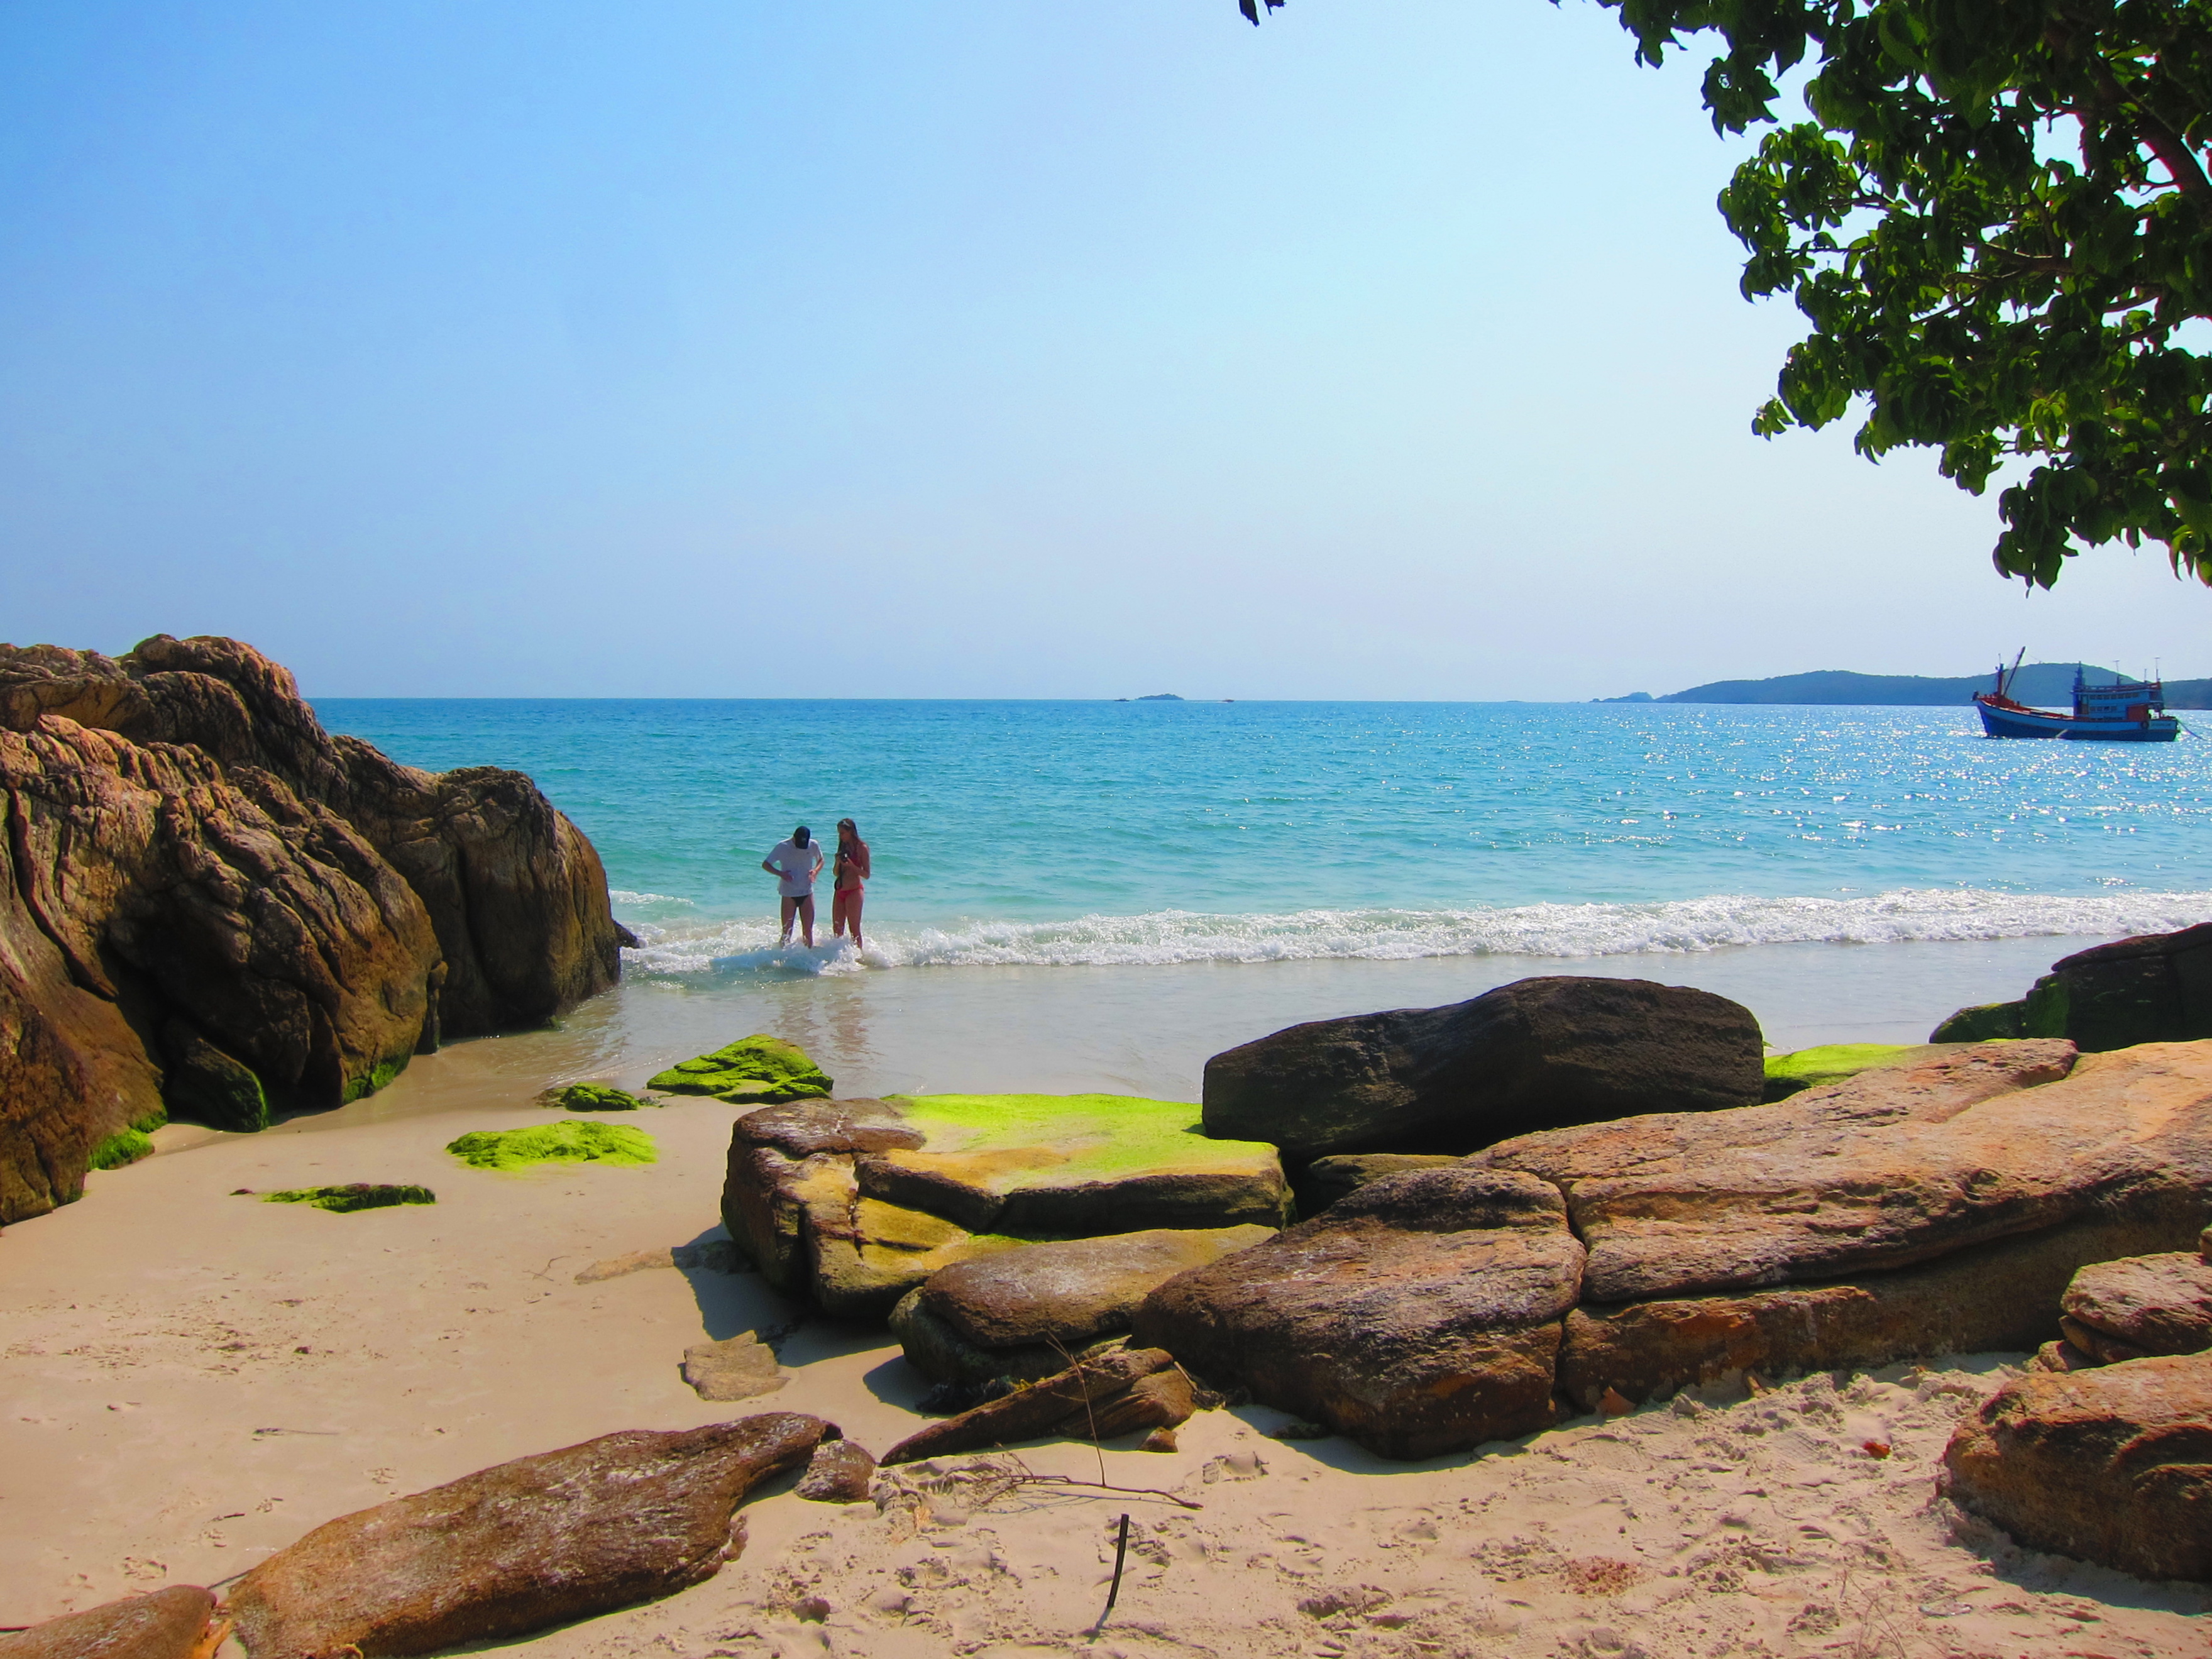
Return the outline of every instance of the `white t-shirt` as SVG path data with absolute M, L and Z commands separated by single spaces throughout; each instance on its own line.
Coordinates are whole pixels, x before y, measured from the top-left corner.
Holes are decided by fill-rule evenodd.
M 765 860 L 780 871 L 779 896 L 793 898 L 811 896 L 817 860 L 826 857 L 820 842 L 813 839 L 802 849 L 787 839 L 776 844 Z

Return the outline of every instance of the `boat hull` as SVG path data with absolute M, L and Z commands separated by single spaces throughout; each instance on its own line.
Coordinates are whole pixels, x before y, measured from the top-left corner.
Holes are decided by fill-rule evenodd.
M 1986 734 L 1992 738 L 2120 742 L 2172 742 L 2179 736 L 2180 721 L 2167 714 L 2136 720 L 2085 719 L 2072 715 L 2031 709 L 1996 708 L 1985 702 L 1976 702 Z

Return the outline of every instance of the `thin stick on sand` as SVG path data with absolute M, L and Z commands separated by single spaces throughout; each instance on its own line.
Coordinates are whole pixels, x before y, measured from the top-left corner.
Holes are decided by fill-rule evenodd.
M 1131 1516 L 1127 1511 L 1120 1516 L 1114 1571 L 1105 1607 L 1090 1634 L 1094 1642 L 1102 1632 L 1115 1605 L 1123 1573 Z

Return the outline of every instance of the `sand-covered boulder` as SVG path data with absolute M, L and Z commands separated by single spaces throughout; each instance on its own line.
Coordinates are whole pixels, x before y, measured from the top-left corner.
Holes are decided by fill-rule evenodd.
M 2212 1039 L 2212 922 L 2166 933 L 2138 936 L 2100 945 L 2062 958 L 2018 1001 L 1961 1008 L 1936 1028 L 1932 1042 L 2013 1036 L 2065 1037 L 2084 1052 L 2104 1052 L 2146 1043 Z
M 1557 1189 L 1530 1175 L 1461 1166 L 1405 1173 L 1368 1185 L 1271 1241 L 1170 1279 L 1146 1298 L 1134 1320 L 1134 1341 L 1167 1350 L 1209 1383 L 1245 1387 L 1255 1399 L 1328 1426 L 1388 1456 L 1418 1459 L 1531 1431 L 1549 1423 L 1561 1321 L 1577 1299 L 1584 1258 Z
M 1121 1347 L 1081 1360 L 1054 1375 L 917 1431 L 887 1451 L 881 1461 L 884 1467 L 997 1447 L 1027 1439 L 1051 1437 L 1100 1440 L 1152 1429 L 1172 1429 L 1191 1415 L 1196 1406 L 1189 1380 L 1170 1353 L 1158 1349 Z
M 0 1659 L 191 1659 L 209 1627 L 216 1599 L 206 1589 L 191 1585 L 173 1585 L 146 1595 L 131 1596 L 18 1631 L 0 1632 Z
M 738 1040 L 708 1054 L 682 1061 L 649 1079 L 647 1087 L 665 1092 L 708 1096 L 737 1105 L 759 1105 L 830 1097 L 835 1084 L 797 1044 L 765 1034 L 757 1034 Z
M 1740 1005 L 1703 991 L 1640 981 L 1564 976 L 1521 980 L 1461 1004 L 1310 1022 L 1215 1055 L 1206 1066 L 1203 1097 L 1206 1133 L 1275 1143 L 1293 1161 L 1358 1151 L 1461 1153 L 1534 1130 L 1656 1111 L 1696 1111 L 1738 1106 L 1761 1098 L 1763 1041 L 1755 1018 Z
M 2212 1348 L 2212 1266 L 2197 1250 L 2163 1253 L 2098 1261 L 2077 1271 L 2062 1297 L 2062 1328 L 2074 1347 L 2101 1362 L 2111 1363 L 2153 1355 L 2194 1353 Z
M 744 1545 L 738 1505 L 760 1480 L 804 1463 L 832 1428 L 817 1417 L 780 1412 L 676 1432 L 629 1431 L 481 1470 L 458 1481 L 328 1522 L 254 1567 L 231 1590 L 225 1607 L 252 1659 L 321 1659 L 348 1648 L 367 1656 L 408 1656 L 522 1636 L 558 1624 L 671 1595 L 711 1576 Z
M 825 1311 L 845 1316 L 881 1317 L 932 1273 L 961 1261 L 1046 1237 L 1132 1231 L 1152 1226 L 1207 1229 L 1242 1224 L 1280 1224 L 1288 1204 L 1287 1187 L 1272 1147 L 1210 1139 L 1199 1133 L 1189 1105 L 1109 1096 L 933 1096 L 885 1101 L 808 1101 L 746 1114 L 733 1125 L 722 1211 L 732 1236 L 776 1289 L 810 1296 Z
M 1092 1238 L 1031 1244 L 959 1262 L 938 1271 L 900 1302 L 890 1321 L 910 1361 L 927 1375 L 944 1381 L 980 1381 L 999 1376 L 1033 1381 L 1064 1370 L 1073 1355 L 1099 1339 L 1127 1331 L 1143 1297 L 1174 1274 L 1264 1242 L 1275 1235 L 1267 1226 L 1246 1225 L 1224 1229 L 1154 1230 Z
M 0 1046 L 0 1223 L 40 1212 L 76 1196 L 92 1147 L 125 1127 L 191 1114 L 227 1128 L 256 1128 L 270 1113 L 332 1107 L 384 1085 L 415 1054 L 452 1037 L 537 1025 L 615 981 L 623 934 L 611 918 L 604 872 L 588 842 L 520 775 L 482 768 L 436 775 L 396 764 L 364 743 L 325 733 L 284 669 L 233 640 L 154 637 L 120 659 L 47 647 L 0 647 L 0 797 L 13 854 L 0 864 L 0 1027 L 17 1035 Z
M 2026 1546 L 2100 1564 L 2149 1579 L 2212 1580 L 2212 1354 L 2150 1358 L 2069 1372 L 2033 1370 L 2001 1389 L 1958 1429 L 1945 1453 L 1946 1485 L 1953 1500 L 1992 1521 Z

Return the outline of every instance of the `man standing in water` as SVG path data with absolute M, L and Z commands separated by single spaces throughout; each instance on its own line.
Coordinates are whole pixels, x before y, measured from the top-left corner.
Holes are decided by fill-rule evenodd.
M 781 902 L 781 934 L 779 949 L 790 945 L 794 915 L 802 922 L 805 946 L 812 949 L 814 917 L 813 882 L 824 864 L 823 850 L 811 838 L 808 827 L 800 824 L 788 840 L 777 843 L 763 862 L 763 870 L 778 877 Z

